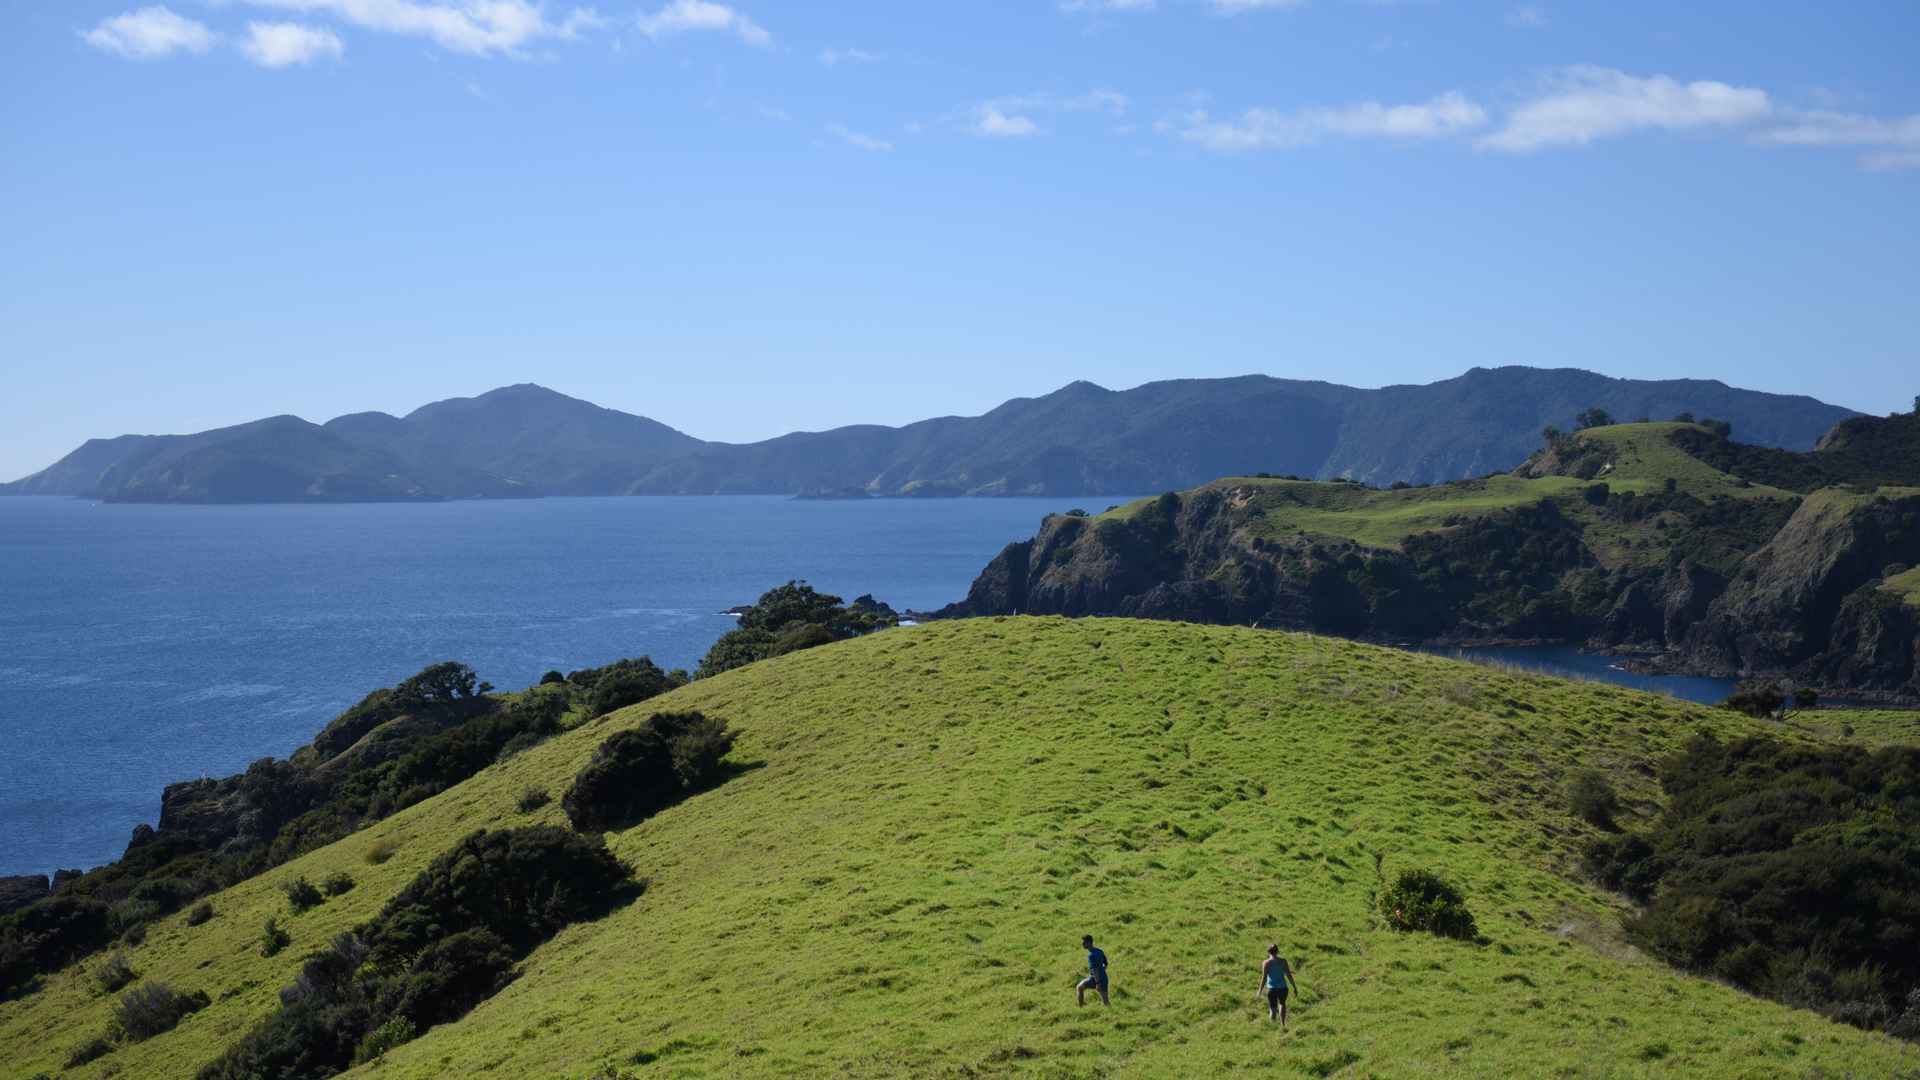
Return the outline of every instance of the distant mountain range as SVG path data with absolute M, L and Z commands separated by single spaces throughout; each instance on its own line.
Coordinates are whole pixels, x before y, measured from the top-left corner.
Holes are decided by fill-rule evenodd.
M 858 425 L 737 445 L 702 441 L 649 418 L 613 411 L 528 383 L 429 404 L 402 417 L 376 412 L 349 414 L 320 425 L 289 415 L 188 435 L 133 435 L 91 440 L 41 472 L 0 487 L 0 494 L 53 494 L 142 502 L 326 502 L 626 494 L 804 494 L 833 496 L 1100 495 L 1188 488 L 1219 476 L 1260 472 L 1385 483 L 1442 481 L 1512 469 L 1536 447 L 1543 425 L 1570 426 L 1579 411 L 1598 406 L 1620 419 L 1667 418 L 1682 412 L 1729 421 L 1745 443 L 1804 450 L 1853 412 L 1812 399 L 1737 389 L 1713 380 L 1618 380 L 1578 369 L 1481 368 L 1429 385 L 1369 389 L 1261 376 L 1155 382 L 1121 392 L 1078 381 L 1040 398 L 1011 400 L 980 417 L 939 417 L 899 427 Z

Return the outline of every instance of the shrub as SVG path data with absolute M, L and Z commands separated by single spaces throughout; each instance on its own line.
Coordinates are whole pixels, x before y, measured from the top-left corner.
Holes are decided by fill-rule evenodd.
M 697 712 L 657 714 L 637 728 L 616 733 L 603 741 L 563 797 L 562 806 L 576 830 L 599 831 L 627 826 L 663 809 L 698 787 L 688 785 L 689 776 L 699 785 L 715 779 L 719 758 L 732 743 L 723 722 L 713 721 Z
M 588 716 L 599 716 L 646 700 L 676 688 L 670 677 L 647 657 L 623 661 L 604 669 L 595 682 L 587 701 Z
M 283 884 L 282 888 L 288 899 L 289 905 L 294 914 L 300 914 L 322 903 L 325 898 L 321 891 L 303 876 L 298 876 Z
M 504 761 L 520 753 L 533 748 L 546 740 L 547 734 L 534 731 L 523 731 L 506 742 L 501 748 L 496 756 L 495 761 Z
M 544 673 L 539 681 L 539 685 L 548 685 L 563 684 L 567 682 L 566 676 L 562 673 L 556 670 L 549 670 Z
M 370 865 L 382 865 L 387 861 L 397 852 L 399 845 L 396 841 L 389 839 L 381 839 L 370 846 L 365 855 L 365 861 Z
M 377 1059 L 390 1050 L 415 1038 L 417 1034 L 416 1025 L 405 1017 L 395 1016 L 376 1028 L 364 1038 L 354 1053 L 354 1064 L 361 1064 Z
M 123 994 L 114 1014 L 113 1027 L 130 1042 L 139 1042 L 170 1030 L 186 1016 L 207 1006 L 210 1000 L 205 993 L 181 994 L 164 982 L 149 981 Z
M 1604 774 L 1597 769 L 1585 769 L 1575 774 L 1568 786 L 1569 807 L 1574 815 L 1599 828 L 1612 830 L 1619 807 L 1618 795 Z
M 1474 919 L 1465 906 L 1463 895 L 1456 887 L 1431 872 L 1411 869 L 1401 872 L 1391 887 L 1378 898 L 1378 910 L 1392 928 L 1404 931 L 1425 931 L 1444 937 L 1469 940 L 1478 935 Z
M 702 790 L 718 782 L 722 774 L 722 761 L 731 750 L 735 737 L 724 720 L 697 713 L 688 713 L 683 731 L 669 740 L 669 748 L 674 770 L 683 788 L 690 792 Z
M 1778 715 L 1787 698 L 1776 685 L 1767 684 L 1759 686 L 1741 688 L 1722 701 L 1722 707 L 1756 718 L 1770 718 Z
M 323 882 L 321 887 L 327 897 L 339 896 L 351 891 L 356 885 L 355 880 L 342 870 L 329 875 Z
M 95 979 L 103 992 L 110 993 L 118 992 L 133 982 L 137 975 L 124 953 L 115 953 L 96 968 L 94 973 Z
M 457 1019 L 512 979 L 514 962 L 572 920 L 595 917 L 632 892 L 630 873 L 599 841 L 551 826 L 472 834 L 439 856 L 370 922 L 306 958 L 299 976 L 280 993 L 281 1006 L 198 1074 L 202 1080 L 249 1080 L 264 1076 L 299 1078 L 328 1076 L 379 1055 L 434 1025 Z
M 546 788 L 537 786 L 528 786 L 523 791 L 518 799 L 517 806 L 521 813 L 531 813 L 551 803 L 551 796 Z
M 119 939 L 122 944 L 129 947 L 138 947 L 144 945 L 147 937 L 147 927 L 145 923 L 137 923 L 127 928 L 121 935 Z
M 1755 737 L 1726 744 L 1701 736 L 1661 763 L 1660 778 L 1670 802 L 1644 836 L 1604 837 L 1585 852 L 1589 871 L 1647 904 L 1627 928 L 1636 943 L 1677 966 L 1715 976 L 1743 989 L 1863 1027 L 1893 1030 L 1905 1014 L 1894 1005 L 1920 989 L 1920 836 L 1920 748 L 1807 747 Z
M 517 951 L 530 948 L 570 922 L 594 916 L 612 906 L 632 872 L 608 851 L 601 838 L 581 836 L 558 826 L 529 826 L 521 829 L 474 832 L 435 860 L 388 904 L 364 932 L 375 964 L 391 969 L 419 953 L 454 927 L 490 930 Z
M 111 1041 L 104 1037 L 97 1036 L 76 1048 L 67 1059 L 65 1067 L 71 1069 L 79 1068 L 112 1052 L 114 1047 Z
M 202 901 L 189 911 L 186 921 L 188 926 L 199 926 L 211 920 L 215 913 L 213 905 L 209 902 Z
M 263 957 L 272 957 L 282 951 L 291 941 L 291 936 L 278 922 L 277 917 L 269 916 L 264 925 L 260 951 Z

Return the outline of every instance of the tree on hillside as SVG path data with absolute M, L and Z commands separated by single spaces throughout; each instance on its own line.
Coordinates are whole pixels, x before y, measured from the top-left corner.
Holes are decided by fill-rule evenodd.
M 1603 408 L 1595 406 L 1583 411 L 1576 416 L 1576 430 L 1582 430 L 1613 425 L 1614 421 L 1609 412 Z

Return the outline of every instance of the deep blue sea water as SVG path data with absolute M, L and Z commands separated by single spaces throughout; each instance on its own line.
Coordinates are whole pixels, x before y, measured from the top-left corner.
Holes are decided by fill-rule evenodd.
M 134 825 L 157 820 L 161 789 L 173 781 L 238 772 L 259 756 L 282 756 L 303 744 L 343 707 L 438 660 L 461 659 L 502 689 L 529 685 L 548 669 L 569 670 L 645 653 L 666 667 L 691 666 L 734 621 L 720 612 L 793 577 L 848 598 L 869 592 L 899 608 L 933 608 L 963 597 L 973 577 L 1005 543 L 1032 535 L 1044 514 L 1080 504 L 1097 511 L 1121 498 L 811 502 L 772 497 L 637 498 L 329 506 L 136 506 L 51 498 L 0 498 L 0 875 L 92 866 L 119 856 Z M 1608 670 L 1605 660 L 1565 650 L 1505 652 L 1502 659 L 1711 700 L 1726 690 Z
M 18 496 L 0 499 L 0 875 L 89 866 L 117 858 L 135 824 L 157 821 L 161 788 L 172 781 L 234 773 L 262 755 L 282 756 L 303 744 L 343 707 L 438 660 L 458 658 L 502 689 L 531 685 L 547 669 L 569 670 L 645 653 L 665 667 L 691 666 L 734 620 L 720 613 L 794 577 L 849 599 L 867 592 L 900 608 L 935 608 L 963 597 L 973 577 L 1006 543 L 1032 535 L 1045 514 L 1081 505 L 1098 512 L 1119 498 L 803 501 L 775 497 L 623 498 L 310 506 L 140 506 Z
M 1661 693 L 1685 700 L 1716 705 L 1737 688 L 1736 680 L 1718 678 L 1645 674 L 1622 670 L 1614 657 L 1584 652 L 1572 646 L 1545 645 L 1540 646 L 1498 646 L 1459 648 L 1436 648 L 1428 651 L 1444 656 L 1513 664 L 1549 674 L 1611 683 L 1653 693 Z

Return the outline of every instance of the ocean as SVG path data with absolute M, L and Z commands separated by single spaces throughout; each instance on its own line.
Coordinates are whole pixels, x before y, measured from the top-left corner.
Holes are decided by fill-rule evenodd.
M 722 612 L 792 578 L 850 599 L 867 592 L 901 610 L 934 608 L 963 597 L 974 576 L 1006 543 L 1032 535 L 1045 514 L 1080 505 L 1097 512 L 1121 498 L 822 501 L 718 496 L 550 499 L 419 504 L 194 506 L 109 505 L 64 498 L 0 497 L 0 875 L 90 867 L 118 857 L 135 825 L 157 821 L 161 789 L 174 781 L 235 773 L 262 756 L 283 756 L 303 744 L 344 707 L 439 660 L 460 659 L 501 689 L 529 686 L 547 669 L 569 670 L 647 654 L 664 667 L 691 667 L 733 620 Z M 1512 662 L 1582 666 L 1581 674 L 1702 697 L 1719 689 L 1609 672 L 1604 661 L 1508 654 Z

